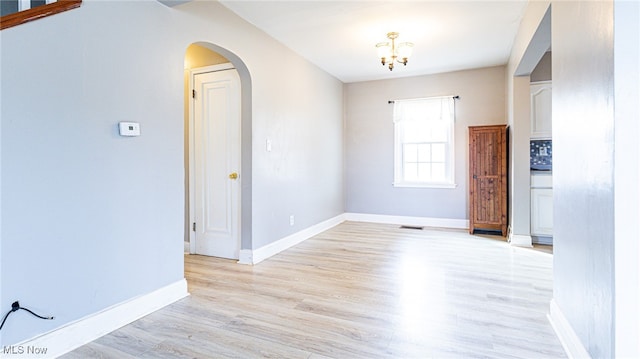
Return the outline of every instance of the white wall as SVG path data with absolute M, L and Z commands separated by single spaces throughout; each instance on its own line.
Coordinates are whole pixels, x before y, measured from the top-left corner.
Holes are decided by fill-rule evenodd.
M 388 215 L 453 219 L 468 219 L 468 125 L 506 124 L 504 83 L 504 66 L 407 78 L 346 84 L 346 115 L 347 119 L 346 136 L 347 212 Z M 459 95 L 460 99 L 456 101 L 455 150 L 455 180 L 457 185 L 456 189 L 411 188 L 396 188 L 392 186 L 394 169 L 394 131 L 392 119 L 393 107 L 389 100 L 434 96 Z
M 640 291 L 640 245 L 638 241 L 640 234 L 640 145 L 638 141 L 640 134 L 640 3 L 616 1 L 614 5 L 614 17 L 615 119 L 615 203 L 615 331 L 616 335 L 615 346 L 615 356 L 621 358 L 640 358 Z
M 613 2 L 567 2 L 559 1 L 552 4 L 553 93 L 554 201 L 554 300 L 592 358 L 614 358 L 614 352 L 614 214 L 614 166 L 637 166 L 637 163 L 614 163 L 614 99 L 614 79 Z
M 640 272 L 638 243 L 639 203 L 638 172 L 640 153 L 637 145 L 639 114 L 638 94 L 640 85 L 639 65 L 640 33 L 638 29 L 640 6 L 633 2 L 537 2 L 530 2 L 517 35 L 507 69 L 507 88 L 509 99 L 509 124 L 521 123 L 517 114 L 524 105 L 518 103 L 516 75 L 526 76 L 523 68 L 530 68 L 540 54 L 552 43 L 552 76 L 554 84 L 553 114 L 554 168 L 554 300 L 562 318 L 566 325 L 561 332 L 573 354 L 579 354 L 583 347 L 594 357 L 615 357 L 634 358 L 640 356 L 639 334 L 640 330 Z M 515 200 L 517 193 L 529 190 L 513 175 L 511 205 L 515 216 L 527 209 Z M 551 4 L 551 42 L 537 33 Z
M 184 173 L 183 82 L 184 53 L 188 45 L 201 40 L 224 48 L 245 62 L 245 79 L 250 76 L 251 107 L 247 112 L 254 127 L 243 131 L 243 148 L 252 165 L 247 174 L 252 196 L 247 236 L 254 241 L 243 242 L 243 248 L 261 246 L 343 212 L 342 171 L 342 84 L 240 19 L 216 2 L 193 2 L 169 9 L 155 0 L 111 2 L 85 0 L 80 8 L 2 31 L 1 186 L 1 264 L 0 307 L 4 312 L 14 300 L 39 312 L 56 316 L 54 321 L 39 321 L 22 312 L 13 314 L 3 329 L 0 346 L 24 340 L 183 278 Z M 140 121 L 142 137 L 124 139 L 116 134 L 118 121 Z M 264 140 L 272 138 L 274 152 L 264 152 Z M 289 227 L 289 214 L 296 214 L 296 226 Z

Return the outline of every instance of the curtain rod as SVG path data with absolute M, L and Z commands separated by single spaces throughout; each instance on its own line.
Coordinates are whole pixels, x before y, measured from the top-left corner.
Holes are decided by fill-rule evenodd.
M 455 100 L 460 99 L 460 96 L 456 95 L 452 96 L 447 96 L 433 97 L 430 98 L 446 98 L 450 97 L 454 99 Z M 388 104 L 392 104 L 396 102 L 394 100 L 390 100 L 389 99 Z

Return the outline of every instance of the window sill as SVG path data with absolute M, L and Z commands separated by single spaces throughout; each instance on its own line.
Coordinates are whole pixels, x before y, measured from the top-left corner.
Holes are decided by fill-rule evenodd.
M 394 188 L 395 187 L 408 188 L 429 188 L 448 189 L 452 189 L 457 188 L 457 184 L 453 183 L 417 183 L 405 182 L 401 182 L 399 183 L 393 183 Z

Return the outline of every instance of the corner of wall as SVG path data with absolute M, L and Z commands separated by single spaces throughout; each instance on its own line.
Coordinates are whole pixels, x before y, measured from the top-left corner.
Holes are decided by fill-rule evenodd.
M 509 234 L 508 241 L 512 246 L 525 247 L 533 247 L 532 244 L 532 240 L 531 236 L 527 235 L 521 235 L 513 234 L 511 231 Z
M 244 264 L 251 265 L 259 263 L 279 253 L 331 228 L 345 221 L 346 217 L 344 213 L 309 227 L 254 250 L 250 249 L 242 249 L 239 254 L 238 264 Z
M 548 318 L 566 353 L 569 358 L 591 359 L 591 357 L 583 345 L 579 338 L 558 306 L 553 298 L 550 304 L 550 311 Z

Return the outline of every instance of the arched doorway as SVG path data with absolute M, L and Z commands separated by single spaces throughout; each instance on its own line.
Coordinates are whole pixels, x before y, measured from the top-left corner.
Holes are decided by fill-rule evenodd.
M 198 42 L 190 45 L 185 52 L 184 71 L 184 123 L 185 199 L 185 225 L 184 230 L 185 252 L 194 253 L 198 251 L 195 245 L 198 226 L 196 219 L 196 164 L 196 140 L 194 136 L 195 124 L 194 114 L 192 113 L 194 76 L 213 70 L 235 69 L 240 82 L 239 127 L 239 146 L 236 154 L 239 160 L 239 168 L 229 173 L 237 173 L 240 180 L 237 180 L 239 194 L 238 199 L 239 244 L 235 256 L 224 256 L 228 258 L 239 258 L 241 250 L 251 248 L 251 105 L 251 83 L 248 71 L 243 62 L 234 54 L 213 44 L 204 42 Z

